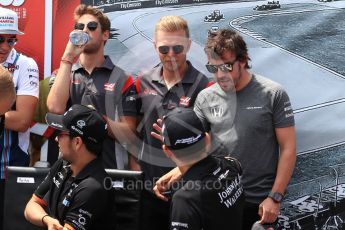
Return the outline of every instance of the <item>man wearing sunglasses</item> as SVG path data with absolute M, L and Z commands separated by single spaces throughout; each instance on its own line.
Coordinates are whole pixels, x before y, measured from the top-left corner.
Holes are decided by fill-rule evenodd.
M 144 171 L 146 183 L 146 189 L 144 193 L 143 204 L 145 210 L 143 220 L 144 229 L 168 229 L 169 225 L 169 202 L 159 200 L 153 193 L 154 181 L 174 167 L 175 163 L 165 156 L 161 148 L 161 142 L 152 137 L 153 125 L 158 118 L 162 118 L 167 112 L 177 107 L 193 107 L 197 95 L 200 91 L 208 86 L 208 79 L 201 73 L 193 67 L 186 57 L 191 45 L 191 40 L 189 34 L 189 29 L 187 23 L 183 18 L 176 16 L 164 16 L 156 23 L 154 38 L 154 48 L 159 56 L 161 64 L 137 77 L 133 90 L 137 100 L 129 102 L 132 106 L 131 110 L 125 109 L 123 113 L 137 117 L 140 122 L 137 129 L 143 139 L 143 141 L 139 155 L 139 163 L 142 171 Z
M 93 230 L 104 229 L 106 230 L 117 229 L 112 226 L 114 222 L 113 196 L 111 188 L 111 181 L 105 171 L 102 162 L 99 158 L 102 151 L 102 144 L 107 134 L 107 125 L 101 114 L 87 106 L 75 104 L 67 112 L 62 115 L 47 113 L 46 118 L 47 124 L 58 131 L 59 133 L 56 139 L 59 145 L 61 157 L 51 168 L 50 171 L 42 183 L 37 188 L 27 205 L 24 213 L 27 220 L 33 224 L 49 229 L 82 230 Z
M 18 28 L 18 17 L 15 11 L 0 7 L 0 64 L 9 71 L 16 91 L 15 105 L 12 100 L 7 102 L 13 104 L 12 109 L 4 113 L 3 120 L 4 127 L 3 134 L 0 138 L 0 225 L 1 227 L 2 209 L 2 203 L 3 199 L 1 195 L 3 190 L 6 177 L 6 166 L 28 166 L 30 161 L 28 151 L 29 143 L 30 127 L 38 100 L 39 90 L 38 86 L 39 80 L 38 68 L 36 62 L 32 59 L 16 51 L 14 47 L 17 41 L 17 36 L 24 34 Z M 7 110 L 8 106 L 0 108 Z
M 258 221 L 262 224 L 274 223 L 277 219 L 283 195 L 293 172 L 296 159 L 296 144 L 293 112 L 289 97 L 281 85 L 259 75 L 250 73 L 248 63 L 249 57 L 246 43 L 240 35 L 231 29 L 224 29 L 209 34 L 205 49 L 208 59 L 207 70 L 214 74 L 217 83 L 200 93 L 195 106 L 195 110 L 198 115 L 210 128 L 212 134 L 216 136 L 228 147 L 230 154 L 241 162 L 243 169 L 242 181 L 244 186 L 246 201 L 244 212 L 243 229 L 250 230 L 254 222 Z M 211 104 L 220 108 L 224 111 L 222 116 L 215 117 L 213 112 L 208 108 Z M 233 124 L 223 125 L 229 121 Z
M 224 145 L 232 157 L 238 158 L 243 168 L 242 181 L 245 193 L 245 204 L 242 230 L 250 230 L 253 224 L 258 221 L 262 224 L 268 224 L 276 222 L 284 193 L 293 172 L 296 159 L 296 145 L 293 113 L 289 97 L 285 91 L 279 84 L 261 76 L 249 72 L 249 56 L 247 46 L 242 37 L 234 31 L 229 29 L 222 29 L 216 32 L 210 32 L 205 48 L 208 59 L 206 66 L 209 72 L 213 73 L 217 83 L 199 93 L 194 106 L 194 110 L 200 119 L 211 133 L 213 138 L 218 141 L 217 145 Z M 156 183 L 155 192 L 161 199 L 165 198 L 162 193 L 179 175 L 177 170 L 172 170 Z
M 74 12 L 74 20 L 75 22 L 74 31 L 82 31 L 88 34 L 90 40 L 84 45 L 74 45 L 69 41 L 62 56 L 59 70 L 54 83 L 49 93 L 47 100 L 48 110 L 55 113 L 60 114 L 64 113 L 67 107 L 74 104 L 91 104 L 101 113 L 105 116 L 109 116 L 109 121 L 113 129 L 109 129 L 109 134 L 104 143 L 104 149 L 103 160 L 106 168 L 116 168 L 123 169 L 125 152 L 122 146 L 115 142 L 115 137 L 121 136 L 114 132 L 126 133 L 129 128 L 127 123 L 121 122 L 128 118 L 128 124 L 132 124 L 134 130 L 134 119 L 130 117 L 123 117 L 121 113 L 122 100 L 125 100 L 127 89 L 133 82 L 132 78 L 127 76 L 122 69 L 114 65 L 109 56 L 104 56 L 104 46 L 109 37 L 110 29 L 110 21 L 106 15 L 101 11 L 95 8 L 81 4 L 77 6 Z M 120 121 L 114 122 L 115 118 Z

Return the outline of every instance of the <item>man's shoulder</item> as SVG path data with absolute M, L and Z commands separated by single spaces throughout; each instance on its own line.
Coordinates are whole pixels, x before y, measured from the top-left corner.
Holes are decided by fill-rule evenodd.
M 136 79 L 140 79 L 140 81 L 144 80 L 145 81 L 151 81 L 156 75 L 160 74 L 160 72 L 162 68 L 161 64 L 156 66 L 150 69 L 140 71 L 138 74 L 138 78 Z
M 214 98 L 219 96 L 221 93 L 221 88 L 217 85 L 219 84 L 215 83 L 201 90 L 198 95 L 197 100 L 198 102 L 202 102 L 207 101 L 214 100 Z
M 202 181 L 198 180 L 189 180 L 178 190 L 174 193 L 173 197 L 173 201 L 191 202 L 193 200 L 197 200 L 200 196 L 202 185 Z
M 279 83 L 273 80 L 263 76 L 259 75 L 255 74 L 257 75 L 254 75 L 255 80 L 256 84 L 260 85 L 262 87 L 266 88 L 267 90 L 271 90 L 275 91 L 280 90 L 284 90 L 283 86 Z
M 20 66 L 21 64 L 29 66 L 32 68 L 34 68 L 38 69 L 36 61 L 34 59 L 23 54 L 20 54 L 20 55 L 17 62 Z

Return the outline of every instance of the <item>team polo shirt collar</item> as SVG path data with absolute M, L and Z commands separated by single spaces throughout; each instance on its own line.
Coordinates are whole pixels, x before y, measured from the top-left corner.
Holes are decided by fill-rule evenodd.
M 102 68 L 110 70 L 112 70 L 115 66 L 111 60 L 110 57 L 106 55 L 103 64 L 99 67 L 97 68 Z M 84 69 L 84 68 L 81 64 L 79 59 L 72 67 L 72 71 L 75 71 L 80 69 Z
M 200 179 L 202 172 L 208 172 L 217 166 L 217 162 L 216 159 L 215 159 L 210 156 L 207 157 L 196 163 L 183 175 L 183 180 L 186 181 L 195 180 Z
M 195 82 L 197 78 L 197 74 L 193 74 L 193 70 L 195 73 L 195 70 L 190 61 L 187 61 L 187 65 L 188 65 L 186 73 L 185 72 L 184 76 L 181 81 L 182 84 L 192 84 Z M 152 75 L 152 82 L 157 82 L 163 85 L 166 85 L 164 80 L 162 76 L 163 66 L 161 63 L 154 71 L 154 72 Z
M 95 159 L 86 165 L 80 173 L 76 176 L 75 180 L 82 180 L 90 176 L 90 175 L 94 175 L 93 176 L 97 174 L 99 168 L 102 168 L 102 163 L 98 158 L 96 159 Z

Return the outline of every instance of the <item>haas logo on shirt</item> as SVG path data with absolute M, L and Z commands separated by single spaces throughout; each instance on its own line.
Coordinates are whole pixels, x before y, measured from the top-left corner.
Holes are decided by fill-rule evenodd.
M 190 107 L 189 106 L 191 98 L 190 97 L 182 96 L 180 99 L 180 103 L 179 101 L 180 106 Z
M 154 95 L 154 96 L 158 95 L 157 91 L 153 89 L 151 89 L 145 88 L 143 93 L 145 94 L 143 95 Z
M 105 83 L 104 85 L 104 89 L 107 91 L 114 91 L 115 83 Z

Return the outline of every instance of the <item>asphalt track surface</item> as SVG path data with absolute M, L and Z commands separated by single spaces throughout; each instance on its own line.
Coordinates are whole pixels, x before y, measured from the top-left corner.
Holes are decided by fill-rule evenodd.
M 194 65 L 211 78 L 204 66 L 207 61 L 203 48 L 208 30 L 215 26 L 222 28 L 230 27 L 239 31 L 247 42 L 252 61 L 252 72 L 263 75 L 280 83 L 289 93 L 294 110 L 296 122 L 298 162 L 291 184 L 296 184 L 326 175 L 332 165 L 337 165 L 345 162 L 345 123 L 343 119 L 345 112 L 345 68 L 344 64 L 345 32 L 345 1 L 322 3 L 315 1 L 280 1 L 282 8 L 268 11 L 255 11 L 252 7 L 268 2 L 262 1 L 196 5 L 179 7 L 165 7 L 113 12 L 108 13 L 113 27 L 117 28 L 120 34 L 117 39 L 109 40 L 105 50 L 118 65 L 134 75 L 143 70 L 151 68 L 159 63 L 158 56 L 154 51 L 152 43 L 155 24 L 162 15 L 179 15 L 186 19 L 189 23 L 193 44 L 188 58 Z M 203 18 L 214 10 L 221 10 L 226 19 L 217 22 L 204 22 Z

